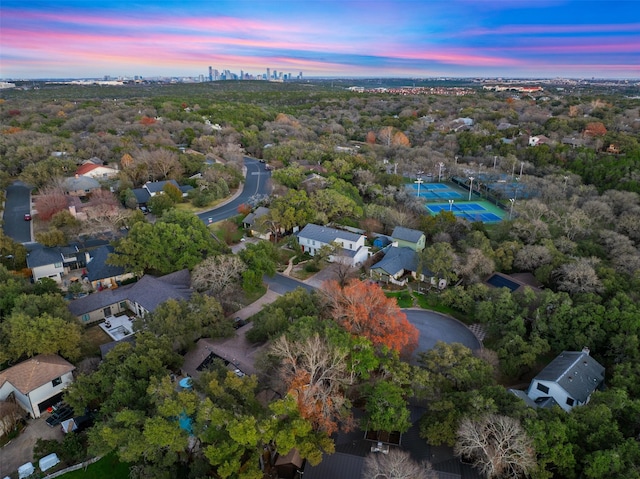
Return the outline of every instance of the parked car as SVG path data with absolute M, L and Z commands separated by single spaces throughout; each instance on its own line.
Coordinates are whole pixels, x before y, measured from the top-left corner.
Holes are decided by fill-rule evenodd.
M 46 419 L 46 423 L 51 427 L 58 426 L 61 422 L 66 420 L 72 418 L 74 414 L 72 407 L 66 404 L 61 406 L 52 412 L 50 417 Z
M 149 209 L 146 207 L 145 206 L 141 206 L 140 209 L 144 215 L 147 215 L 149 213 Z
M 32 218 L 31 214 L 28 213 L 24 215 L 24 220 L 27 221 L 31 221 L 32 219 Z
M 234 329 L 238 329 L 243 326 L 247 324 L 247 321 L 238 317 L 237 316 L 234 320 Z

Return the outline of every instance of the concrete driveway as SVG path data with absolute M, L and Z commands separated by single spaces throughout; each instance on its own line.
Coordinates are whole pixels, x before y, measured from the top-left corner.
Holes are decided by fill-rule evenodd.
M 412 362 L 415 362 L 418 353 L 432 349 L 438 341 L 449 343 L 460 343 L 473 350 L 483 347 L 480 342 L 474 334 L 466 325 L 452 317 L 433 311 L 412 308 L 401 310 L 407 315 L 407 319 L 420 331 L 419 341 L 419 345 L 412 358 Z
M 50 427 L 46 424 L 47 413 L 40 418 L 28 420 L 28 424 L 22 434 L 0 449 L 0 477 L 10 476 L 14 473 L 17 478 L 17 471 L 19 466 L 28 462 L 33 462 L 37 469 L 37 462 L 41 457 L 34 458 L 33 454 L 33 448 L 38 438 L 50 440 L 53 439 L 60 441 L 63 439 L 63 434 L 60 426 Z

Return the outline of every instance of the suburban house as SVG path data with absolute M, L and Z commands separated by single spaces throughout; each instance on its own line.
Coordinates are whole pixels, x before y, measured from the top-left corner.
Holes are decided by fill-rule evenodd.
M 170 184 L 176 187 L 182 192 L 182 196 L 186 197 L 189 190 L 193 189 L 191 185 L 180 186 L 176 180 L 167 180 L 165 181 L 160 181 L 148 182 L 143 185 L 142 188 L 137 188 L 132 190 L 136 198 L 138 206 L 142 206 L 147 204 L 150 198 L 158 194 L 162 194 L 165 185 Z
M 539 135 L 535 136 L 530 136 L 528 141 L 528 145 L 531 146 L 536 146 L 544 144 L 551 144 L 552 140 L 544 135 Z
M 32 277 L 34 282 L 44 278 L 50 278 L 59 283 L 63 282 L 61 277 L 72 269 L 76 269 L 84 267 L 87 261 L 87 254 L 79 251 L 78 246 L 50 247 L 42 247 L 39 246 L 30 250 L 27 256 L 27 266 L 32 270 Z
M 426 240 L 424 233 L 418 230 L 411 229 L 400 226 L 396 226 L 391 235 L 394 242 L 396 242 L 398 247 L 408 247 L 417 252 L 421 251 L 425 248 Z
M 581 351 L 564 351 L 543 369 L 531 382 L 526 392 L 527 397 L 538 407 L 544 407 L 552 404 L 556 404 L 566 411 L 570 411 L 575 406 L 586 404 L 595 390 L 602 388 L 604 381 L 605 368 L 590 356 L 589 349 L 585 348 Z
M 18 404 L 34 418 L 38 417 L 50 407 L 60 401 L 63 391 L 73 380 L 73 372 L 76 367 L 58 355 L 38 355 L 0 372 L 0 401 L 13 400 Z
M 341 247 L 329 257 L 329 261 L 339 262 L 353 266 L 357 266 L 363 263 L 369 256 L 369 249 L 365 244 L 366 238 L 364 235 L 336 229 L 331 227 L 315 225 L 310 223 L 305 226 L 301 231 L 297 233 L 299 244 L 304 252 L 308 253 L 313 257 L 319 249 L 327 245 L 336 244 Z
M 113 177 L 118 174 L 118 170 L 101 164 L 96 164 L 92 162 L 88 162 L 78 167 L 75 174 L 78 176 L 85 176 L 93 178 L 97 180 L 105 180 Z
M 76 175 L 76 176 L 63 179 L 63 186 L 66 194 L 72 196 L 84 197 L 89 195 L 93 191 L 101 188 L 100 183 L 96 179 L 89 176 L 82 176 Z
M 114 253 L 114 248 L 110 245 L 105 245 L 93 250 L 89 254 L 90 257 L 86 267 L 87 271 L 87 277 L 94 290 L 101 290 L 107 288 L 115 288 L 119 286 L 122 281 L 133 278 L 134 274 L 125 272 L 124 267 L 110 265 L 106 263 L 108 256 Z
M 470 465 L 461 461 L 454 453 L 452 448 L 443 446 L 433 447 L 420 437 L 419 430 L 419 420 L 426 411 L 417 407 L 410 407 L 412 426 L 406 433 L 402 434 L 398 443 L 390 443 L 368 439 L 367 433 L 359 428 L 349 432 L 338 432 L 335 437 L 335 453 L 328 455 L 324 455 L 321 463 L 316 466 L 312 466 L 307 462 L 304 467 L 303 474 L 304 479 L 361 479 L 365 458 L 371 454 L 385 454 L 392 449 L 398 449 L 409 452 L 411 458 L 416 462 L 429 461 L 440 478 L 445 479 L 482 479 L 480 473 Z M 363 414 L 360 410 L 354 410 L 354 416 L 358 419 L 362 418 Z
M 254 211 L 248 214 L 243 220 L 243 228 L 248 231 L 249 231 L 252 236 L 260 238 L 260 239 L 269 240 L 271 239 L 271 232 L 266 229 L 266 228 L 259 224 L 259 219 L 264 217 L 269 214 L 270 210 L 268 208 L 260 206 Z
M 370 270 L 370 276 L 378 280 L 402 286 L 406 285 L 407 281 L 407 274 L 417 280 L 419 266 L 418 253 L 409 247 L 391 247 L 386 250 L 385 255 L 380 261 L 372 266 Z M 446 280 L 439 280 L 428 268 L 423 267 L 421 273 L 420 280 L 427 281 L 434 286 L 438 285 L 441 289 L 446 286 Z M 443 281 L 445 282 L 440 286 Z
M 182 300 L 187 300 L 191 297 L 192 291 L 190 285 L 190 272 L 185 269 L 160 277 L 145 275 L 135 283 L 119 287 L 115 289 L 108 289 L 71 301 L 68 306 L 71 313 L 80 319 L 84 324 L 88 324 L 101 321 L 109 317 L 130 311 L 137 316 L 141 317 L 148 313 L 152 312 L 162 303 L 169 299 Z

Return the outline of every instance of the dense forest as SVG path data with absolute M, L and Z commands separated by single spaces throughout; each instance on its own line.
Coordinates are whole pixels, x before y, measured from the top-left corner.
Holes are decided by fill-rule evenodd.
M 33 186 L 40 243 L 57 246 L 95 234 L 127 228 L 127 235 L 114 241 L 115 263 L 137 274 L 164 274 L 189 267 L 195 294 L 189 302 L 168 301 L 138 324 L 135 344 L 120 344 L 98 366 L 83 345 L 83 328 L 70 316 L 58 286 L 47 281 L 31 284 L 16 274 L 25 268 L 26 248 L 3 235 L 0 239 L 0 360 L 10 364 L 39 353 L 54 353 L 85 364 L 65 397 L 76 410 L 96 410 L 97 422 L 72 449 L 78 456 L 116 453 L 120 461 L 131 464 L 131 477 L 263 478 L 258 459 L 267 451 L 285 454 L 294 446 L 313 465 L 333 450 L 332 433 L 354 426 L 353 405 L 362 408 L 371 429 L 404 432 L 410 428 L 408 405 L 425 407 L 419 430 L 429 444 L 452 447 L 463 456 L 474 459 L 487 477 L 640 479 L 640 100 L 635 91 L 547 85 L 537 94 L 486 91 L 466 83 L 467 95 L 346 91 L 344 83 L 317 82 L 282 84 L 243 81 L 185 85 L 134 85 L 119 87 L 48 86 L 5 92 L 0 100 L 0 181 L 4 187 L 19 179 Z M 312 222 L 361 228 L 364 232 L 390 234 L 396 225 L 422 230 L 428 240 L 419 262 L 449 281 L 443 291 L 410 282 L 416 304 L 450 314 L 469 325 L 478 323 L 486 332 L 483 350 L 473 352 L 457 344 L 440 344 L 409 364 L 418 332 L 404 319 L 395 299 L 367 280 L 370 265 L 346 272 L 313 294 L 300 290 L 284 295 L 255 316 L 249 340 L 266 347 L 257 376 L 238 377 L 216 363 L 195 382 L 195 390 L 177 392 L 170 379 L 197 338 L 233 335 L 232 321 L 225 317 L 239 307 L 238 298 L 255 298 L 263 292 L 262 274 L 272 274 L 300 251 L 288 232 Z M 209 228 L 181 209 L 209 207 L 239 186 L 243 155 L 263 159 L 272 170 L 273 194 L 240 211 L 240 218 L 258 204 L 271 209 L 260 225 L 278 240 L 249 245 L 238 256 L 209 236 Z M 594 393 L 589 403 L 571 410 L 530 408 L 506 389 L 521 388 L 560 352 L 586 348 L 606 368 L 606 389 Z M 471 175 L 513 185 L 521 194 L 490 197 L 510 215 L 498 224 L 471 223 L 445 211 L 433 216 L 406 186 L 418 177 L 466 178 Z M 85 202 L 110 206 L 79 220 L 69 214 L 60 182 L 93 157 L 119 171 Z M 150 180 L 171 179 L 194 187 L 186 200 L 170 190 L 152 205 L 154 223 L 137 210 L 132 191 Z M 516 292 L 487 286 L 483 281 L 493 272 L 532 274 L 541 288 Z M 510 445 L 498 454 L 466 449 L 469 437 L 491 430 L 487 424 L 504 426 L 492 436 Z M 325 253 L 308 264 L 310 270 L 321 268 Z M 190 417 L 189 432 L 175 418 Z M 264 399 L 264 391 L 277 391 L 274 399 Z M 230 240 L 237 226 L 226 222 Z

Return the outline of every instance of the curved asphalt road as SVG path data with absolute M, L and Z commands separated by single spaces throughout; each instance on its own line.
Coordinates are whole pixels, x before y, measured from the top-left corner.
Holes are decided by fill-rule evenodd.
M 242 204 L 251 204 L 253 199 L 259 196 L 270 194 L 268 182 L 271 176 L 271 172 L 265 169 L 265 165 L 257 160 L 248 157 L 244 157 L 244 164 L 246 168 L 246 175 L 243 190 L 238 196 L 228 203 L 216 208 L 204 212 L 198 213 L 198 217 L 206 223 L 213 223 L 221 221 L 238 214 L 237 208 Z
M 460 343 L 473 350 L 482 348 L 481 343 L 467 326 L 452 317 L 433 311 L 413 308 L 411 309 L 402 309 L 410 323 L 414 325 L 419 331 L 419 343 L 416 353 L 432 349 L 438 341 L 449 343 Z M 282 294 L 294 290 L 299 287 L 305 288 L 310 292 L 317 289 L 308 284 L 280 274 L 276 274 L 272 277 L 264 276 L 263 280 L 268 284 L 270 290 Z M 414 352 L 414 361 L 416 356 Z
M 18 180 L 6 188 L 6 195 L 4 215 L 3 214 L 4 223 L 3 227 L 4 233 L 15 241 L 21 243 L 26 243 L 31 242 L 31 222 L 24 220 L 24 214 L 31 213 L 30 202 L 31 202 L 30 195 L 31 188 Z

